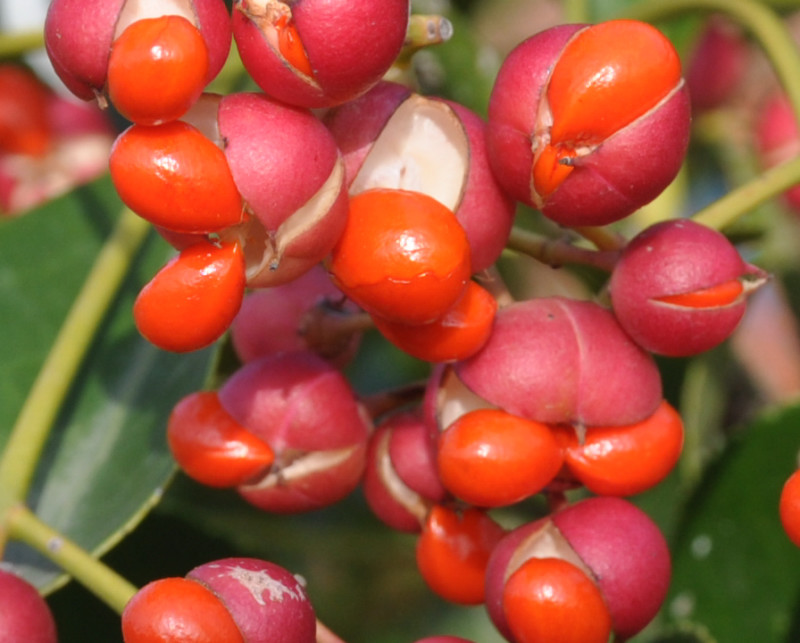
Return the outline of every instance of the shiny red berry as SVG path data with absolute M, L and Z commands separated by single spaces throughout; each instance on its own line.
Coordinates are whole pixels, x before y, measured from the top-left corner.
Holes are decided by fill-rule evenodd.
M 430 588 L 441 597 L 452 602 L 466 605 L 483 603 L 484 598 L 484 582 L 487 564 L 493 548 L 505 533 L 502 527 L 495 522 L 482 510 L 471 508 L 459 511 L 438 504 L 432 508 L 417 542 L 416 558 L 419 571 Z
M 246 482 L 269 468 L 276 456 L 268 444 L 240 425 L 221 406 L 217 393 L 213 391 L 194 392 L 183 398 L 174 408 L 170 415 L 167 427 L 167 438 L 171 453 L 182 470 L 191 478 L 203 484 L 214 487 L 233 487 Z
M 129 120 L 146 125 L 153 125 L 174 120 L 182 116 L 201 95 L 207 80 L 209 61 L 208 50 L 200 30 L 182 16 L 165 15 L 158 17 L 141 19 L 131 23 L 113 43 L 109 60 L 107 81 L 109 97 L 117 110 Z
M 471 273 L 469 245 L 464 231 L 452 212 L 433 198 L 418 192 L 388 189 L 372 189 L 352 197 L 346 227 L 331 255 L 329 267 L 333 280 L 342 291 L 367 311 L 398 323 L 417 324 L 430 322 L 445 314 L 464 292 Z
M 143 336 L 162 349 L 177 352 L 188 352 L 208 346 L 219 338 L 229 327 L 241 306 L 245 287 L 245 267 L 242 249 L 237 243 L 216 244 L 204 241 L 187 247 L 163 267 L 140 292 L 134 304 L 133 313 L 137 327 Z
M 514 636 L 514 643 L 606 643 L 612 630 L 611 618 L 599 588 L 582 570 L 568 561 L 558 558 L 531 558 L 514 571 L 507 580 L 503 594 L 503 607 L 508 626 Z
M 779 514 L 783 527 L 791 541 L 800 548 L 800 470 L 797 470 L 789 477 L 784 486 L 780 497 L 779 508 Z
M 218 232 L 244 220 L 244 208 L 241 197 L 235 184 L 224 153 L 196 128 L 180 120 L 153 127 L 134 125 L 121 134 L 114 143 L 109 160 L 109 167 L 114 185 L 122 201 L 135 212 L 155 225 L 180 233 L 205 233 Z

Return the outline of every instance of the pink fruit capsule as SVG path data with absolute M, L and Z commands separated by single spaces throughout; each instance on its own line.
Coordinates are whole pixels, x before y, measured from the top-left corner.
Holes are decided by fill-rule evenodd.
M 544 215 L 565 226 L 602 225 L 623 218 L 658 195 L 676 176 L 688 146 L 690 117 L 689 100 L 681 74 L 679 58 L 669 41 L 652 26 L 638 21 L 619 20 L 593 25 L 566 25 L 543 31 L 520 44 L 506 59 L 500 71 L 490 99 L 488 137 L 489 154 L 495 174 L 511 196 L 540 210 Z
M 268 474 L 238 487 L 239 493 L 249 502 L 265 510 L 281 513 L 295 513 L 324 507 L 340 500 L 356 488 L 363 473 L 370 422 L 343 375 L 326 361 L 309 351 L 274 354 L 249 362 L 230 377 L 219 391 L 219 399 L 226 412 L 239 424 L 270 445 L 275 454 L 275 460 Z
M 208 67 L 203 84 L 210 82 L 218 73 L 228 57 L 232 37 L 229 16 L 225 3 L 220 0 L 188 0 L 166 9 L 159 3 L 140 3 L 123 0 L 54 0 L 50 5 L 45 23 L 45 45 L 54 69 L 65 84 L 76 96 L 88 101 L 105 93 L 109 62 L 113 44 L 128 26 L 141 19 L 159 18 L 165 15 L 175 15 L 186 19 L 199 30 L 207 48 Z
M 514 203 L 503 191 L 491 171 L 486 150 L 486 126 L 483 120 L 470 110 L 454 102 L 419 95 L 396 83 L 381 82 L 364 95 L 329 112 L 324 120 L 342 151 L 346 168 L 348 189 L 352 196 L 373 188 L 401 189 L 425 193 L 453 211 L 466 233 L 470 246 L 473 272 L 478 273 L 490 267 L 500 255 L 508 238 L 515 212 Z
M 662 400 L 660 374 L 652 358 L 628 337 L 608 310 L 591 302 L 552 297 L 517 302 L 499 310 L 489 340 L 476 355 L 453 366 L 450 377 L 440 384 L 436 404 L 443 427 L 456 419 L 447 408 L 458 408 L 460 400 L 473 396 L 480 401 L 468 400 L 472 407 L 498 407 L 517 416 L 548 424 L 621 425 L 637 422 L 649 416 Z
M 639 234 L 627 245 L 613 271 L 609 286 L 614 313 L 625 331 L 640 345 L 648 351 L 670 356 L 689 356 L 708 350 L 725 340 L 734 330 L 745 311 L 747 295 L 767 280 L 764 272 L 744 262 L 738 251 L 724 235 L 717 231 L 690 220 L 673 220 L 654 225 Z
M 348 101 L 363 93 L 380 80 L 399 54 L 405 38 L 409 13 L 409 0 L 391 0 L 352 2 L 345 0 L 297 0 L 291 1 L 263 0 L 236 0 L 233 9 L 233 32 L 242 61 L 255 82 L 268 94 L 286 103 L 306 107 L 327 107 Z

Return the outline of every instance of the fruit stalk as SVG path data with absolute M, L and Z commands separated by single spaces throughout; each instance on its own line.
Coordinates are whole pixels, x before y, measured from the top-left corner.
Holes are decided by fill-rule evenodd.
M 137 591 L 135 586 L 76 544 L 42 521 L 30 509 L 20 504 L 10 509 L 7 516 L 8 536 L 24 541 L 67 572 L 115 611 L 121 613 L 125 605 Z
M 41 31 L 21 31 L 0 36 L 0 58 L 4 59 L 16 57 L 40 48 L 44 46 L 44 37 Z
M 800 181 L 800 158 L 786 162 L 765 171 L 748 182 L 732 190 L 710 205 L 695 213 L 692 217 L 694 221 L 718 230 L 722 230 L 763 202 L 779 195 Z
M 576 246 L 561 240 L 556 240 L 515 227 L 511 232 L 506 247 L 528 255 L 550 266 L 557 267 L 566 264 L 583 264 L 609 271 L 613 269 L 620 252 L 614 250 L 593 250 Z
M 565 0 L 564 5 L 564 23 L 584 23 L 591 22 L 590 16 L 591 12 L 588 0 Z
M 398 62 L 405 63 L 417 51 L 426 47 L 446 42 L 452 37 L 453 29 L 452 23 L 442 15 L 412 14 L 409 20 L 404 48 L 398 58 Z

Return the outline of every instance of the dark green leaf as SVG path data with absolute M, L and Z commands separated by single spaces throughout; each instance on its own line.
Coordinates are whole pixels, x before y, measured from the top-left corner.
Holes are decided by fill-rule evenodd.
M 800 550 L 793 546 L 783 531 L 778 516 L 778 501 L 783 484 L 796 466 L 796 456 L 800 441 L 800 408 L 795 407 L 774 413 L 754 423 L 732 440 L 721 459 L 708 470 L 706 477 L 687 506 L 685 518 L 673 543 L 674 576 L 667 608 L 672 619 L 679 621 L 685 618 L 705 624 L 713 637 L 720 641 L 737 641 L 784 642 L 794 617 L 800 584 Z
M 172 355 L 156 349 L 140 337 L 130 313 L 133 301 L 140 288 L 158 270 L 172 251 L 153 235 L 136 261 L 131 272 L 99 332 L 66 401 L 39 466 L 29 502 L 40 518 L 91 552 L 104 552 L 130 530 L 159 498 L 175 467 L 165 441 L 166 418 L 175 402 L 186 393 L 202 387 L 212 354 L 209 350 L 187 355 Z M 0 442 L 4 442 L 34 378 L 101 245 L 114 224 L 120 206 L 108 181 L 101 181 L 0 228 L 0 314 L 4 338 L 0 387 L 3 403 L 0 412 Z M 40 587 L 53 583 L 60 571 L 22 544 L 13 543 L 4 556 Z

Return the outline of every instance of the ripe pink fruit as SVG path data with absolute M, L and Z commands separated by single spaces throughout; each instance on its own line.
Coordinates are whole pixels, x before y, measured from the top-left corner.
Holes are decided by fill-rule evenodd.
M 313 643 L 316 639 L 316 620 L 313 608 L 302 581 L 296 576 L 277 564 L 252 558 L 228 558 L 200 565 L 189 572 L 187 578 L 203 584 L 219 597 L 233 617 L 247 643 Z
M 275 461 L 266 476 L 238 488 L 239 493 L 249 502 L 265 510 L 280 513 L 292 513 L 317 509 L 337 502 L 356 488 L 363 472 L 370 422 L 343 375 L 326 361 L 310 352 L 276 353 L 248 363 L 229 378 L 219 392 L 219 399 L 225 410 L 239 423 L 269 445 L 275 453 Z
M 492 334 L 483 349 L 474 356 L 445 370 L 438 384 L 428 388 L 428 396 L 436 396 L 436 413 L 440 427 L 447 426 L 463 413 L 474 408 L 498 407 L 512 414 L 547 424 L 622 425 L 635 423 L 649 416 L 662 400 L 660 374 L 652 358 L 628 338 L 610 312 L 595 303 L 553 297 L 534 299 L 509 305 L 498 312 Z
M 347 0 L 236 0 L 233 10 L 233 32 L 242 61 L 255 82 L 268 94 L 286 103 L 306 107 L 327 107 L 353 99 L 378 82 L 400 53 L 405 38 L 409 13 L 409 0 L 391 0 L 351 2 Z
M 223 148 L 235 183 L 253 216 L 241 228 L 229 230 L 226 234 L 243 239 L 248 263 L 248 286 L 258 288 L 274 286 L 289 282 L 310 269 L 329 253 L 344 228 L 347 214 L 347 202 L 344 184 L 344 168 L 336 145 L 328 130 L 308 111 L 283 105 L 261 94 L 242 93 L 221 97 L 208 95 L 186 116 Z
M 487 138 L 490 161 L 497 177 L 512 197 L 540 210 L 546 216 L 565 226 L 602 225 L 623 218 L 656 197 L 674 178 L 684 158 L 689 138 L 690 113 L 688 94 L 681 76 L 678 55 L 663 35 L 646 23 L 619 20 L 595 25 L 565 25 L 549 29 L 526 40 L 511 52 L 501 67 L 490 99 Z
M 622 639 L 629 638 L 641 630 L 656 615 L 667 593 L 671 572 L 670 554 L 666 541 L 658 528 L 648 516 L 634 505 L 622 499 L 597 497 L 578 503 L 554 515 L 551 520 L 596 579 L 611 613 L 615 633 Z
M 30 583 L 10 571 L 0 569 L 0 643 L 56 643 L 57 639 L 55 622 L 48 606 L 44 599 Z
M 509 576 L 530 558 L 558 558 L 573 564 L 584 572 L 599 588 L 610 614 L 615 634 L 621 641 L 633 636 L 652 620 L 660 608 L 667 593 L 671 572 L 669 551 L 665 540 L 658 528 L 646 514 L 629 502 L 618 498 L 595 497 L 581 501 L 549 516 L 517 528 L 503 538 L 492 553 L 487 570 L 486 603 L 490 617 L 502 634 L 512 640 L 503 609 L 503 589 Z
M 766 276 L 762 271 L 745 263 L 736 249 L 722 233 L 689 220 L 671 220 L 651 226 L 638 235 L 626 247 L 612 274 L 609 287 L 613 309 L 621 326 L 640 346 L 649 351 L 670 356 L 689 356 L 708 350 L 722 342 L 732 333 L 745 311 L 747 294 L 765 282 Z
M 65 84 L 75 95 L 88 101 L 105 92 L 108 63 L 112 44 L 125 28 L 138 19 L 156 17 L 163 15 L 182 15 L 200 30 L 206 42 L 209 56 L 207 83 L 216 76 L 228 57 L 231 41 L 230 17 L 222 0 L 179 0 L 166 9 L 157 3 L 143 9 L 140 3 L 123 0 L 54 0 L 50 5 L 45 24 L 45 44 L 54 69 Z
M 403 412 L 392 416 L 380 424 L 371 436 L 363 484 L 365 498 L 370 508 L 378 518 L 394 529 L 410 532 L 419 532 L 429 510 L 433 504 L 443 502 L 448 495 L 439 479 L 429 431 L 418 413 Z
M 493 264 L 505 246 L 515 214 L 514 203 L 504 194 L 490 169 L 486 149 L 485 124 L 480 117 L 459 104 L 417 94 L 398 84 L 383 81 L 361 97 L 337 108 L 326 115 L 325 121 L 341 149 L 345 161 L 348 187 L 351 195 L 375 188 L 401 189 L 425 193 L 452 210 L 465 231 L 470 245 L 473 273 L 481 272 Z

